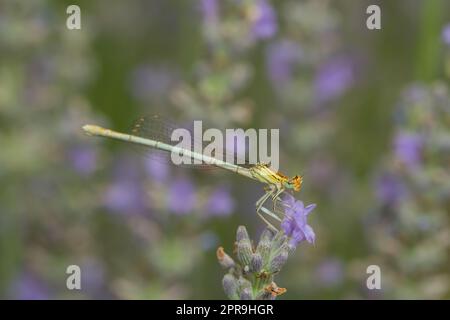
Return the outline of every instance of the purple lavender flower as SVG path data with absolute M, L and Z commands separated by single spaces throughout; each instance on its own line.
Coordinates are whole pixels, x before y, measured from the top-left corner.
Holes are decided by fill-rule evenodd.
M 327 62 L 320 67 L 315 76 L 314 84 L 316 97 L 319 102 L 326 102 L 339 97 L 352 85 L 355 79 L 354 63 L 349 57 L 339 57 Z
M 174 71 L 164 66 L 142 65 L 134 69 L 131 75 L 131 92 L 133 97 L 144 102 L 150 101 L 156 97 L 162 97 L 175 85 L 177 77 Z
M 414 133 L 401 132 L 396 135 L 394 142 L 394 152 L 396 157 L 409 168 L 414 168 L 421 164 L 422 157 L 423 141 L 422 137 L 418 134 Z
M 187 214 L 193 210 L 196 202 L 196 197 L 195 188 L 191 181 L 185 178 L 182 178 L 175 181 L 170 187 L 168 198 L 168 207 L 170 211 L 176 214 L 181 215 Z
M 125 214 L 130 213 L 138 213 L 143 211 L 144 203 L 142 199 L 142 191 L 139 186 L 135 183 L 131 181 L 127 181 L 117 180 L 107 189 L 104 200 L 106 207 L 110 210 L 114 212 Z
M 218 18 L 218 13 L 219 9 L 217 0 L 201 0 L 201 9 L 203 17 L 204 22 L 208 24 L 217 22 Z
M 91 297 L 98 298 L 105 298 L 102 294 L 105 282 L 105 274 L 103 266 L 99 262 L 92 258 L 89 258 L 83 262 L 81 266 L 82 274 L 82 285 L 83 291 L 88 292 Z
M 231 274 L 226 274 L 223 278 L 222 283 L 225 293 L 230 299 L 237 299 L 237 293 L 236 293 L 238 288 L 237 285 L 237 279 Z
M 154 158 L 150 157 L 146 159 L 145 164 L 145 168 L 147 172 L 152 178 L 153 179 L 159 182 L 163 182 L 166 181 L 170 173 L 170 169 L 168 165 L 162 161 L 157 161 L 159 160 Z
M 28 72 L 27 79 L 29 79 L 30 83 L 40 84 L 44 83 L 47 84 L 54 80 L 56 68 L 55 67 L 55 62 L 51 58 L 38 56 L 32 59 L 30 64 L 28 66 Z
M 206 209 L 209 214 L 213 216 L 226 216 L 232 213 L 234 209 L 235 205 L 234 201 L 231 196 L 229 191 L 227 188 L 221 187 L 212 193 L 206 205 Z
M 89 175 L 96 169 L 97 165 L 96 160 L 97 162 L 97 156 L 96 151 L 92 148 L 80 146 L 72 148 L 69 152 L 69 160 L 74 170 L 81 174 L 85 175 Z
M 19 277 L 13 284 L 11 290 L 12 295 L 14 299 L 23 300 L 42 300 L 49 299 L 50 297 L 49 291 L 46 285 L 33 275 L 29 273 L 22 273 Z
M 267 39 L 275 35 L 277 31 L 278 27 L 277 23 L 277 19 L 275 11 L 267 0 L 257 0 L 255 4 L 253 20 L 252 27 L 252 34 L 255 39 Z
M 336 164 L 328 157 L 318 154 L 320 155 L 315 156 L 308 169 L 308 180 L 310 184 L 320 188 L 327 186 L 329 187 L 333 182 L 338 182 L 339 178 L 337 176 Z
M 321 283 L 326 286 L 335 286 L 342 282 L 343 278 L 343 268 L 342 263 L 339 259 L 331 258 L 322 262 L 319 266 L 316 272 L 316 276 Z
M 396 203 L 404 196 L 405 192 L 405 188 L 401 181 L 396 177 L 392 174 L 384 173 L 377 179 L 376 184 L 376 189 L 377 197 L 382 203 L 391 205 Z
M 111 185 L 107 189 L 104 195 L 104 205 L 111 211 L 123 214 L 144 213 L 147 208 L 145 198 L 146 200 L 146 195 L 142 185 L 140 182 L 140 173 L 136 168 L 135 164 L 127 160 L 122 160 L 117 167 L 115 173 L 116 175 Z
M 300 61 L 302 53 L 300 48 L 298 44 L 289 40 L 284 39 L 271 44 L 268 48 L 267 53 L 266 64 L 266 68 L 269 75 L 270 79 L 275 86 L 281 86 L 291 80 L 293 71 L 296 64 Z
M 26 89 L 23 93 L 25 98 L 27 102 L 34 106 L 38 105 L 43 102 L 48 100 L 45 100 L 49 98 L 47 97 L 49 88 L 47 87 L 54 81 L 55 75 L 55 64 L 52 58 L 46 57 L 34 57 L 31 61 L 27 66 Z
M 296 200 L 292 195 L 287 195 L 283 201 L 285 207 L 285 216 L 282 222 L 281 226 L 284 232 L 287 236 L 291 237 L 290 244 L 295 247 L 300 241 L 307 240 L 308 242 L 313 244 L 315 240 L 315 234 L 312 228 L 307 223 L 307 217 L 309 214 L 316 206 L 315 204 L 311 204 L 305 207 L 302 201 Z
M 403 96 L 404 94 L 404 99 L 409 103 L 416 103 L 422 101 L 426 98 L 427 94 L 426 90 L 422 85 L 414 83 L 414 84 L 408 86 L 408 88 L 404 91 Z
M 450 46 L 450 23 L 445 25 L 442 31 L 442 39 L 444 43 L 445 44 L 449 46 Z

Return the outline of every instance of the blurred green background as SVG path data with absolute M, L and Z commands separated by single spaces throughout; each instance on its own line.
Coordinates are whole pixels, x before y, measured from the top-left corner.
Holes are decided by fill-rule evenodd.
M 256 241 L 264 225 L 254 214 L 254 203 L 263 192 L 261 185 L 231 174 L 167 166 L 135 151 L 125 144 L 85 136 L 80 127 L 87 122 L 127 132 L 135 119 L 144 114 L 160 114 L 182 125 L 198 119 L 218 128 L 280 128 L 281 171 L 289 175 L 303 174 L 304 186 L 297 199 L 318 205 L 308 222 L 316 232 L 316 244 L 301 243 L 277 278 L 277 284 L 289 290 L 280 299 L 372 299 L 449 298 L 450 192 L 450 114 L 449 91 L 450 63 L 450 5 L 444 0 L 357 1 L 239 0 L 24 1 L 1 0 L 0 5 L 0 289 L 0 297 L 11 299 L 225 299 L 221 284 L 223 274 L 214 253 L 219 244 L 232 253 L 236 227 L 245 224 Z M 81 267 L 82 291 L 66 289 L 66 268 L 73 264 Z M 381 266 L 382 290 L 366 289 L 366 267 L 375 264 Z M 366 8 L 372 3 L 381 6 L 381 30 L 366 29 Z M 66 7 L 76 3 L 81 9 L 81 30 L 66 29 Z

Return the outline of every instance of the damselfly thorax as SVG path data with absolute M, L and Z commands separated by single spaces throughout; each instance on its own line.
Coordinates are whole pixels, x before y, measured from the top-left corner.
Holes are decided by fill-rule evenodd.
M 295 191 L 300 191 L 302 183 L 302 177 L 297 175 L 292 178 L 289 178 L 282 173 L 273 171 L 267 164 L 257 164 L 249 169 L 255 179 L 261 182 L 266 183 L 270 185 L 275 185 L 277 189 L 291 189 Z

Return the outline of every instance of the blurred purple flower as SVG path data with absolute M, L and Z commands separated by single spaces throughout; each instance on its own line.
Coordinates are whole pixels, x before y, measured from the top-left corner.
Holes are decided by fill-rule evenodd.
M 162 182 L 166 181 L 169 175 L 170 171 L 169 165 L 163 162 L 162 160 L 160 161 L 157 159 L 150 157 L 146 159 L 145 163 L 145 167 L 147 172 L 152 178 L 158 182 Z
M 376 191 L 377 197 L 382 203 L 391 205 L 397 203 L 405 194 L 405 188 L 401 181 L 396 177 L 392 174 L 388 173 L 383 173 L 376 181 Z
M 102 293 L 105 282 L 105 276 L 103 266 L 99 262 L 92 258 L 88 258 L 81 266 L 81 270 L 83 270 L 82 275 L 82 285 L 83 290 L 90 294 L 92 298 L 93 297 L 102 299 L 103 295 Z
M 219 12 L 218 0 L 201 0 L 201 6 L 203 17 L 204 22 L 209 24 L 217 22 L 218 18 L 218 10 Z
M 181 215 L 187 214 L 191 212 L 194 208 L 196 201 L 196 197 L 195 188 L 191 181 L 185 178 L 182 178 L 175 181 L 170 187 L 168 195 L 168 207 L 170 211 L 176 214 Z
M 18 278 L 13 284 L 11 290 L 12 295 L 14 299 L 23 300 L 43 300 L 50 299 L 50 296 L 48 288 L 45 284 L 30 273 L 22 273 Z
M 43 84 L 47 84 L 51 83 L 54 79 L 56 70 L 55 61 L 49 57 L 45 56 L 37 56 L 32 58 L 30 63 L 27 67 L 27 79 L 30 83 Z
M 320 188 L 329 187 L 340 178 L 337 177 L 337 172 L 336 165 L 331 158 L 325 155 L 317 154 L 313 159 L 309 165 L 308 170 L 308 178 L 309 184 L 313 185 Z
M 427 94 L 427 92 L 425 88 L 421 85 L 417 84 L 413 84 L 409 86 L 408 87 L 408 88 L 404 90 L 403 95 L 404 99 L 406 99 L 408 103 L 416 103 L 421 101 L 426 98 Z
M 340 58 L 335 58 L 323 64 L 318 70 L 315 76 L 314 85 L 316 98 L 320 102 L 325 102 L 340 97 L 354 82 L 356 77 L 355 72 L 355 65 L 353 60 L 348 57 L 338 57 Z
M 69 159 L 72 166 L 77 172 L 84 175 L 88 175 L 92 173 L 96 169 L 97 165 L 97 154 L 95 149 L 89 147 L 81 146 L 76 146 L 69 150 Z
M 107 189 L 104 196 L 104 205 L 111 211 L 124 214 L 144 213 L 147 208 L 145 199 L 146 195 L 143 187 L 140 181 L 140 173 L 137 169 L 134 163 L 130 163 L 130 161 L 122 160 L 116 168 L 115 177 L 111 185 Z
M 27 102 L 33 105 L 37 105 L 41 101 L 45 101 L 48 97 L 48 93 L 49 85 L 54 81 L 55 75 L 55 64 L 52 58 L 46 57 L 34 57 L 31 61 L 27 66 L 26 85 L 25 90 L 23 91 Z
M 442 39 L 445 44 L 449 46 L 450 46 L 450 23 L 445 25 L 442 31 Z
M 153 100 L 156 97 L 161 97 L 166 95 L 169 90 L 175 86 L 177 77 L 176 73 L 172 70 L 164 66 L 142 65 L 134 69 L 131 75 L 131 90 L 132 96 L 136 99 L 146 102 Z
M 316 275 L 320 283 L 327 286 L 335 286 L 342 282 L 343 276 L 343 269 L 342 262 L 337 259 L 332 258 L 326 260 L 321 263 L 316 271 Z
M 143 212 L 144 204 L 143 206 L 142 194 L 141 190 L 135 183 L 131 181 L 127 181 L 117 180 L 109 187 L 106 193 L 105 198 L 105 204 L 108 209 L 115 212 L 125 214 L 130 213 L 134 213 Z
M 267 50 L 266 64 L 266 68 L 269 75 L 270 79 L 275 86 L 280 86 L 290 81 L 296 64 L 300 61 L 302 54 L 301 50 L 298 44 L 287 39 L 275 42 L 270 45 Z
M 206 205 L 206 209 L 208 213 L 213 216 L 226 216 L 232 213 L 234 209 L 235 205 L 234 201 L 232 198 L 228 189 L 223 187 L 220 187 L 212 193 Z
M 418 134 L 414 133 L 399 132 L 396 136 L 394 142 L 394 150 L 395 156 L 409 168 L 414 168 L 420 165 L 422 157 L 423 141 L 422 137 Z
M 277 31 L 278 27 L 277 22 L 276 12 L 267 0 L 257 0 L 255 4 L 253 15 L 252 31 L 252 35 L 257 39 L 266 39 L 274 36 Z
M 311 204 L 305 207 L 302 201 L 296 200 L 292 195 L 288 195 L 283 199 L 283 204 L 285 207 L 285 216 L 282 222 L 281 226 L 284 232 L 287 236 L 291 237 L 290 244 L 296 246 L 300 241 L 307 240 L 308 242 L 313 244 L 315 240 L 315 234 L 312 228 L 307 223 L 307 217 L 317 205 Z

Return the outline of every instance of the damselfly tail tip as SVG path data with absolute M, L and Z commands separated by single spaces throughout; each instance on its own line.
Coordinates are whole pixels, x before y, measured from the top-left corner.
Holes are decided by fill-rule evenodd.
M 103 129 L 100 127 L 95 125 L 91 125 L 87 124 L 82 127 L 83 131 L 88 135 L 95 135 Z

